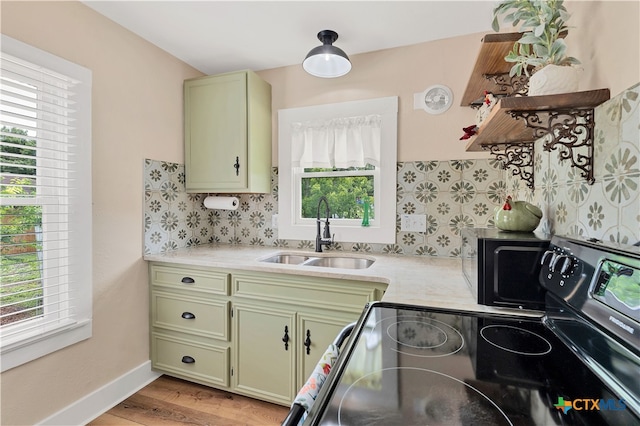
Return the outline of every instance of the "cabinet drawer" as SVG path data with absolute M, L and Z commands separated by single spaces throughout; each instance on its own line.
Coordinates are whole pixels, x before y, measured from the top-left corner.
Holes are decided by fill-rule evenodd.
M 194 342 L 153 333 L 152 338 L 152 359 L 153 367 L 164 372 L 221 386 L 228 387 L 229 383 L 229 348 L 227 347 Z
M 184 268 L 152 264 L 150 269 L 151 283 L 155 285 L 166 286 L 177 289 L 193 289 L 221 295 L 228 295 L 230 278 L 228 273 L 220 272 L 216 272 L 204 269 L 192 268 Z
M 360 313 L 366 303 L 374 300 L 379 293 L 376 288 L 365 282 L 354 283 L 346 280 L 337 282 L 332 280 L 314 279 L 306 277 L 278 275 L 271 274 L 262 277 L 240 274 L 234 274 L 232 280 L 233 295 L 238 297 L 293 304 L 296 306 L 317 307 L 329 306 L 333 309 L 350 311 Z
M 153 291 L 151 298 L 152 326 L 182 332 L 228 341 L 229 322 L 228 324 L 229 301 L 204 300 L 182 295 Z

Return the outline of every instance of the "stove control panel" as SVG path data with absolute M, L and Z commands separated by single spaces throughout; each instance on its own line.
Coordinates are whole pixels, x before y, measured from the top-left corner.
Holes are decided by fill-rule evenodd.
M 549 249 L 545 252 L 541 260 L 540 280 L 543 286 L 548 290 L 564 299 L 564 298 L 572 293 L 574 288 L 579 285 L 585 279 L 588 274 L 593 274 L 593 270 L 589 270 L 588 266 L 575 252 L 580 252 L 580 248 L 569 244 L 558 245 L 552 244 Z
M 600 242 L 553 236 L 549 248 L 541 259 L 540 283 L 547 291 L 621 340 L 640 353 L 640 269 L 640 248 L 628 246 L 604 244 Z

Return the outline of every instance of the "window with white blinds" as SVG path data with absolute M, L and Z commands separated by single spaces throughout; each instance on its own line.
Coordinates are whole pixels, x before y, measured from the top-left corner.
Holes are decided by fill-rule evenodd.
M 91 239 L 91 72 L 87 69 L 3 35 L 0 56 L 0 265 L 1 271 L 0 292 L 0 354 L 3 371 L 90 337 L 92 312 Z

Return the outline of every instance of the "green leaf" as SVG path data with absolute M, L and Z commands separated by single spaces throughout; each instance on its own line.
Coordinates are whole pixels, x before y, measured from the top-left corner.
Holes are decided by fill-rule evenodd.
M 514 62 L 518 61 L 519 56 L 512 53 L 509 53 L 508 55 L 504 57 L 505 61 L 508 62 Z
M 533 52 L 536 57 L 543 58 L 550 56 L 547 47 L 544 45 L 537 44 L 532 46 L 533 48 Z
M 496 16 L 494 16 L 494 18 L 492 22 L 492 29 L 496 32 L 498 32 L 500 28 L 499 29 L 499 24 L 498 17 Z
M 531 55 L 531 49 L 530 45 L 526 44 L 519 44 L 518 54 L 521 56 L 523 56 L 527 57 Z
M 532 17 L 523 22 L 521 29 L 521 30 L 526 31 L 528 31 L 532 29 L 537 27 L 540 23 L 539 19 L 536 17 Z
M 512 23 L 516 21 L 516 14 L 514 13 L 512 13 L 507 15 L 503 18 L 503 21 L 506 23 Z
M 531 33 L 525 33 L 518 41 L 518 43 L 523 44 L 538 44 L 543 43 L 543 41 L 540 37 L 535 35 Z
M 512 77 L 516 75 L 519 76 L 522 74 L 522 65 L 520 64 L 515 64 L 511 69 L 509 73 L 510 77 Z

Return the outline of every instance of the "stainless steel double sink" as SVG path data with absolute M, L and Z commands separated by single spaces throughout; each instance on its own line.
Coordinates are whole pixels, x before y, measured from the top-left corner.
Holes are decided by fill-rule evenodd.
M 332 254 L 322 255 L 295 253 L 277 253 L 259 260 L 262 262 L 296 265 L 325 267 L 351 269 L 364 269 L 370 267 L 376 260 L 367 257 L 355 256 L 337 255 Z

